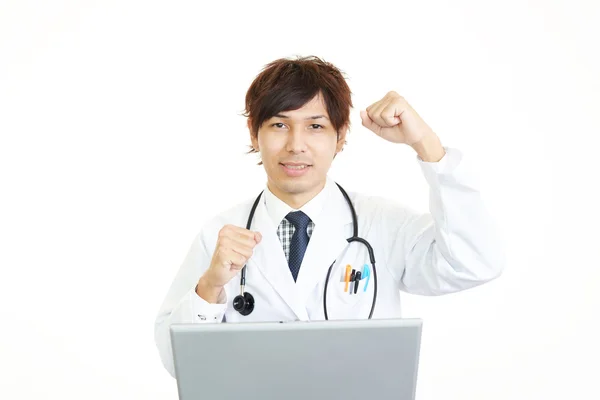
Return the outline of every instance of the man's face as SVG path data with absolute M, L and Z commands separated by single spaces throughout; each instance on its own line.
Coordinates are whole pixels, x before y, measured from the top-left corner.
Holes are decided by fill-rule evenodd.
M 318 95 L 299 109 L 292 111 L 284 111 L 273 117 L 264 121 L 258 132 L 258 137 L 251 136 L 253 146 L 260 151 L 261 159 L 268 177 L 268 187 L 278 197 L 293 207 L 298 208 L 311 199 L 322 189 L 325 183 L 327 174 L 335 154 L 343 148 L 346 131 L 345 127 L 340 131 L 339 138 L 329 119 L 322 97 Z

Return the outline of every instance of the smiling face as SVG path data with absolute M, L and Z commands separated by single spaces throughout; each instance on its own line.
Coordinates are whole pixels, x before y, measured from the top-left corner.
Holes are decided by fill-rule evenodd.
M 327 178 L 327 174 L 334 157 L 343 148 L 347 127 L 343 127 L 338 134 L 330 121 L 322 96 L 318 95 L 297 110 L 283 111 L 270 118 L 266 119 L 259 129 L 257 136 L 250 134 L 253 147 L 259 151 L 263 165 L 268 177 L 268 188 L 279 198 L 295 209 L 299 208 L 318 194 L 323 188 Z

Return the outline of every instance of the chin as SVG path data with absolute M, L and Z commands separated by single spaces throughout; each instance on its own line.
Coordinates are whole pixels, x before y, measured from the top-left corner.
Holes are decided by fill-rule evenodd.
M 309 182 L 297 180 L 297 181 L 288 178 L 282 179 L 284 180 L 279 180 L 277 184 L 281 190 L 287 193 L 294 194 L 302 193 L 310 189 L 313 185 Z
M 321 180 L 307 177 L 300 179 L 295 179 L 286 177 L 279 181 L 279 187 L 284 191 L 291 194 L 299 194 L 313 191 L 318 186 L 322 183 Z

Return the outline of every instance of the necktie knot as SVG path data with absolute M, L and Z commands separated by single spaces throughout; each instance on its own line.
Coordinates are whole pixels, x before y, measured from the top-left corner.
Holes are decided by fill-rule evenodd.
M 287 214 L 286 218 L 289 222 L 293 224 L 296 230 L 300 230 L 305 233 L 310 222 L 310 218 L 302 211 L 294 211 L 296 212 L 291 212 Z

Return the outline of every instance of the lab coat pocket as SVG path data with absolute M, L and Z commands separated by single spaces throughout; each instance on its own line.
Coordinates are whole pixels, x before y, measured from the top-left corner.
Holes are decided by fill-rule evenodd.
M 365 292 L 366 279 L 361 279 L 360 281 L 345 283 L 347 282 L 337 282 L 337 297 L 345 303 L 348 304 L 356 304 L 362 302 L 364 298 L 368 296 L 368 292 Z

